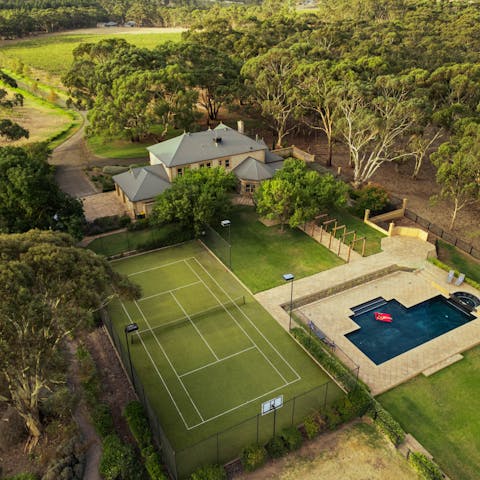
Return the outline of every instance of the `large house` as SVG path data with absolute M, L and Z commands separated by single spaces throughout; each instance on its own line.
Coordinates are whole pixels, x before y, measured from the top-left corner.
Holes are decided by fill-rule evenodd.
M 270 151 L 263 140 L 250 138 L 244 134 L 221 123 L 215 129 L 192 133 L 187 133 L 147 148 L 151 165 L 132 169 L 113 177 L 117 194 L 132 216 L 148 215 L 151 211 L 156 197 L 168 188 L 173 180 L 190 168 L 207 168 L 220 166 L 234 173 L 239 180 L 239 191 L 243 194 L 251 194 L 262 181 L 273 177 L 275 171 L 282 167 L 283 158 Z

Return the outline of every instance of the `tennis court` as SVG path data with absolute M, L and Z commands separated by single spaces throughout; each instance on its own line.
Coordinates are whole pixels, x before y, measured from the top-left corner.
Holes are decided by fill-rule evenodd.
M 114 262 L 114 267 L 142 287 L 142 298 L 134 302 L 115 301 L 110 308 L 110 315 L 119 338 L 124 339 L 124 326 L 135 321 L 140 330 L 130 334 L 130 352 L 133 366 L 147 397 L 175 451 L 182 450 L 260 414 L 261 403 L 282 395 L 285 401 L 328 383 L 330 379 L 291 339 L 217 259 L 196 242 Z M 281 408 L 275 414 L 280 427 L 301 421 L 301 417 L 341 394 L 337 386 L 330 381 L 329 392 L 309 395 L 293 409 Z M 265 432 L 266 438 L 272 435 L 271 419 L 263 419 L 242 428 L 235 437 L 231 452 L 220 457 L 238 454 L 242 446 L 252 443 Z M 200 460 L 210 457 L 197 452 Z

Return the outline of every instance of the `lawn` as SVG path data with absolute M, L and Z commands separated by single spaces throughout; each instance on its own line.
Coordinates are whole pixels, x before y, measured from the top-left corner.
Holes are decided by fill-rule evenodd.
M 233 209 L 230 218 L 231 222 L 232 268 L 234 272 L 254 293 L 280 285 L 284 282 L 282 274 L 291 272 L 299 279 L 345 263 L 339 257 L 298 229 L 291 229 L 287 227 L 282 233 L 279 226 L 267 227 L 258 220 L 258 216 L 252 207 L 241 206 Z M 224 231 L 218 226 L 220 235 L 226 235 Z
M 73 60 L 72 52 L 80 43 L 87 42 L 95 43 L 108 38 L 122 38 L 133 44 L 143 48 L 152 49 L 159 44 L 168 41 L 178 41 L 181 37 L 181 33 L 170 33 L 126 34 L 119 33 L 115 34 L 79 34 L 65 35 L 61 34 L 57 35 L 45 36 L 30 40 L 2 46 L 2 54 L 6 57 L 12 59 L 16 59 L 29 66 L 49 73 L 55 75 L 62 75 L 68 71 Z M 54 49 L 55 54 L 51 55 Z
M 29 131 L 29 138 L 20 140 L 13 142 L 0 139 L 0 146 L 18 146 L 26 143 L 47 141 L 49 142 L 60 137 L 64 137 L 68 132 L 79 124 L 78 115 L 63 109 L 55 105 L 18 88 L 12 88 L 5 85 L 0 82 L 0 87 L 8 91 L 11 97 L 13 93 L 21 93 L 24 97 L 24 106 L 15 106 L 12 110 L 4 109 L 2 112 L 2 117 L 11 119 L 13 121 L 18 123 Z
M 381 252 L 381 239 L 385 237 L 385 235 L 367 225 L 359 218 L 342 209 L 333 209 L 328 212 L 329 216 L 328 218 L 337 220 L 337 226 L 346 225 L 348 231 L 356 231 L 357 235 L 357 238 L 366 237 L 366 246 L 365 255 L 368 256 Z M 362 249 L 362 242 L 357 242 L 354 248 L 355 251 L 361 253 Z M 337 231 L 337 238 L 341 236 L 343 232 L 341 231 Z M 353 235 L 349 235 L 347 239 L 351 239 Z M 332 229 L 332 224 L 327 228 Z
M 99 136 L 87 137 L 87 143 L 89 148 L 95 155 L 106 158 L 119 159 L 125 159 L 129 158 L 133 159 L 148 158 L 148 152 L 145 148 L 159 142 L 151 137 L 140 142 L 132 142 L 128 140 L 119 138 L 109 139 Z M 166 135 L 160 141 L 164 141 L 177 136 L 184 132 L 180 129 L 170 128 Z M 154 126 L 150 131 L 150 134 L 160 136 L 162 132 Z
M 457 480 L 477 480 L 480 467 L 480 346 L 464 354 L 463 360 L 429 377 L 420 376 L 382 395 L 377 398 L 401 424 L 404 429 L 414 435 L 430 452 L 441 467 L 450 478 Z
M 438 242 L 438 258 L 444 263 L 450 266 L 456 270 L 465 273 L 467 277 L 479 283 L 480 283 L 480 263 L 468 255 L 463 253 L 452 245 L 440 240 Z
M 166 238 L 179 228 L 174 225 L 167 225 L 160 228 L 135 231 L 126 231 L 97 238 L 88 245 L 88 249 L 107 257 L 116 255 L 126 251 L 130 251 L 138 249 L 141 245 L 147 242 L 159 241 Z
M 196 241 L 124 259 L 111 263 L 114 269 L 127 275 L 142 287 L 142 298 L 135 302 L 113 301 L 109 307 L 116 340 L 127 368 L 128 364 L 124 332 L 125 325 L 135 321 L 141 333 L 134 333 L 129 347 L 137 390 L 147 398 L 173 447 L 179 476 L 183 478 L 201 463 L 223 463 L 236 457 L 243 447 L 257 441 L 264 443 L 273 435 L 273 430 L 301 423 L 304 417 L 314 409 L 320 409 L 343 394 L 327 375 L 291 338 L 219 261 Z M 262 403 L 282 395 L 284 404 L 274 415 L 259 416 Z

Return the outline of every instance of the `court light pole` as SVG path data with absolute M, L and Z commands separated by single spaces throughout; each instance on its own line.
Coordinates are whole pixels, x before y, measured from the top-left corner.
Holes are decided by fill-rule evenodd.
M 293 283 L 295 276 L 291 273 L 287 273 L 282 275 L 283 279 L 287 282 L 290 282 L 291 286 L 290 304 L 289 313 L 289 333 L 291 329 L 292 312 L 293 302 Z
M 128 334 L 138 331 L 139 327 L 136 323 L 126 324 L 124 331 L 125 333 L 125 338 L 127 346 L 128 357 L 130 370 L 132 385 L 134 386 L 135 384 L 133 374 L 133 368 L 131 360 L 129 343 Z
M 230 271 L 231 269 L 231 221 L 227 219 L 220 221 L 220 225 L 224 228 L 227 228 L 228 226 L 228 237 L 229 253 L 229 257 L 228 264 Z

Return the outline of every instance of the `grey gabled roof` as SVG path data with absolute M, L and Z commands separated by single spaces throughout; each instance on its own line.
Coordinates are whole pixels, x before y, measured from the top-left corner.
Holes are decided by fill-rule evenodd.
M 138 167 L 112 177 L 114 182 L 118 185 L 128 198 L 132 202 L 151 199 L 157 196 L 171 186 L 163 165 L 154 165 L 152 166 Z
M 255 140 L 221 123 L 213 130 L 191 133 L 185 133 L 179 136 L 146 148 L 146 149 L 167 167 L 172 167 L 211 160 L 217 158 L 245 153 L 252 151 L 269 150 L 264 142 Z
M 233 172 L 238 178 L 242 180 L 261 181 L 272 178 L 276 170 L 282 167 L 283 163 L 282 161 L 269 164 L 265 164 L 251 157 L 247 157 L 244 161 L 233 170 Z

